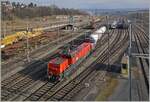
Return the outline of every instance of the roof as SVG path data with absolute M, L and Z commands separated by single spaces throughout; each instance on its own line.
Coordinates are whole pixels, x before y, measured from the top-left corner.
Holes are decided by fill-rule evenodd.
M 65 56 L 72 57 L 79 51 L 84 47 L 88 45 L 88 43 L 82 43 L 81 45 L 77 46 L 70 46 L 66 48 L 63 48 L 65 49 L 61 51 L 60 54 L 67 55 Z
M 122 63 L 128 64 L 126 63 L 128 63 L 127 60 L 128 62 L 128 57 L 127 56 L 123 56 L 121 62 Z
M 53 59 L 48 63 L 59 64 L 60 64 L 64 62 L 65 60 L 65 59 L 61 57 L 57 57 Z

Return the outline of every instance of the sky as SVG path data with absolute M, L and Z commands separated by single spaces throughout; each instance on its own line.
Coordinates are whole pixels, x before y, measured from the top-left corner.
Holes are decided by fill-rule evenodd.
M 38 5 L 48 5 L 46 6 L 53 4 L 54 4 L 61 8 L 69 8 L 84 9 L 116 9 L 120 8 L 118 9 L 133 8 L 149 8 L 150 0 L 9 0 L 12 1 L 18 2 L 18 1 L 23 3 L 27 3 L 27 4 L 31 2 L 36 3 Z

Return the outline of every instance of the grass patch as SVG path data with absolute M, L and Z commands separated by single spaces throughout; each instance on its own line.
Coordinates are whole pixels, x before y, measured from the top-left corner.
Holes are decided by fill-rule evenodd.
M 107 99 L 113 92 L 118 83 L 118 80 L 113 78 L 109 78 L 111 79 L 108 79 L 108 81 L 104 88 L 103 88 L 99 94 L 96 98 L 95 101 L 106 101 Z

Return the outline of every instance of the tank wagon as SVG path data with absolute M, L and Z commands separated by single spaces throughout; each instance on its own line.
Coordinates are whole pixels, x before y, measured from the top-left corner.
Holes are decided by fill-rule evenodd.
M 102 34 L 99 33 L 99 34 L 96 32 L 100 32 L 98 29 L 97 31 L 92 34 L 91 34 L 87 37 L 84 39 L 83 38 L 83 42 L 78 45 L 68 45 L 63 47 L 59 53 L 59 55 L 57 57 L 50 60 L 47 66 L 47 71 L 48 79 L 55 80 L 60 80 L 69 75 L 76 66 L 78 65 L 92 53 L 95 48 L 97 41 L 101 36 Z M 105 30 L 106 30 L 106 26 L 105 28 L 102 29 Z M 106 31 L 100 31 L 102 32 L 100 33 L 104 32 Z

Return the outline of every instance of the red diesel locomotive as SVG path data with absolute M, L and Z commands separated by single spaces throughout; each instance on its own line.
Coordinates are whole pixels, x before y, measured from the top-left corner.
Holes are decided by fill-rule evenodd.
M 47 69 L 48 78 L 54 80 L 60 80 L 66 76 L 69 76 L 67 75 L 76 68 L 76 66 L 80 64 L 95 48 L 96 44 L 99 38 L 100 39 L 102 35 L 103 34 L 99 34 L 105 32 L 106 28 L 107 27 L 101 27 L 103 28 L 99 29 L 94 33 L 83 39 L 81 43 L 75 46 L 67 46 L 62 49 L 59 53 L 59 57 L 57 57 L 49 61 Z
M 88 42 L 83 42 L 83 43 L 76 47 L 69 48 L 63 49 L 60 53 L 59 52 L 60 56 L 53 59 L 49 61 L 48 66 L 47 72 L 48 76 L 48 78 L 51 78 L 55 80 L 60 80 L 69 74 L 69 73 L 72 69 L 73 68 L 77 65 L 75 64 L 79 64 L 82 60 L 86 58 L 94 48 L 94 43 Z

